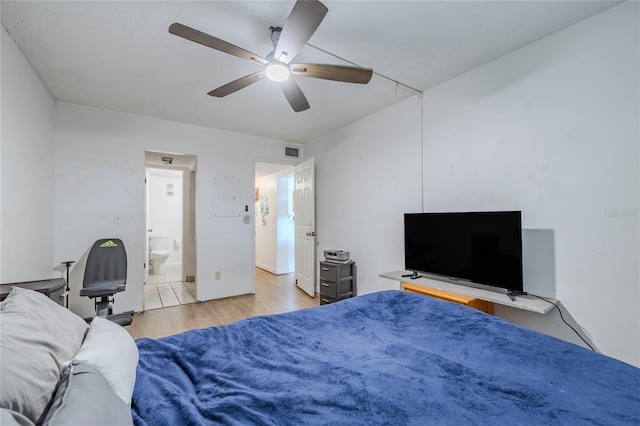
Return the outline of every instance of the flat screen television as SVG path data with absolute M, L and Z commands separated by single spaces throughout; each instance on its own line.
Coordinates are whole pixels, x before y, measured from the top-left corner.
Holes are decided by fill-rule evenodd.
M 404 215 L 405 270 L 432 275 L 435 279 L 442 278 L 448 281 L 503 292 L 523 292 L 521 211 L 495 211 L 491 212 L 409 213 Z

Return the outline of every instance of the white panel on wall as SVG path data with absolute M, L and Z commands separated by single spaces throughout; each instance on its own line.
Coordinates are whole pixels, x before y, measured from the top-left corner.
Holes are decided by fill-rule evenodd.
M 224 217 L 233 216 L 240 216 L 241 212 L 239 199 L 240 197 L 240 180 L 236 178 L 218 177 L 214 179 L 214 194 L 213 198 L 214 204 L 214 216 Z
M 554 299 L 557 299 L 555 277 L 555 242 L 553 230 L 543 229 L 522 229 L 523 281 L 524 291 L 536 295 Z

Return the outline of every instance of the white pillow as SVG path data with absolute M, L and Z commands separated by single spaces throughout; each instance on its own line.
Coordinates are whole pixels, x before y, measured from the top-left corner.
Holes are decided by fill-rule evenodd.
M 136 370 L 139 356 L 137 347 L 133 339 L 126 330 L 117 324 L 101 317 L 97 317 L 92 320 L 88 334 L 80 350 L 74 358 L 74 361 L 81 361 L 94 367 L 105 377 L 114 391 L 126 404 L 130 404 L 136 377 Z
M 88 326 L 82 318 L 42 294 L 32 290 L 12 287 L 9 295 L 0 305 L 0 356 L 2 360 L 0 364 L 0 407 L 18 412 L 36 424 L 40 419 L 55 390 L 65 363 L 71 360 L 79 349 Z
M 0 408 L 0 425 L 7 426 L 34 426 L 36 425 L 20 413 L 3 408 Z

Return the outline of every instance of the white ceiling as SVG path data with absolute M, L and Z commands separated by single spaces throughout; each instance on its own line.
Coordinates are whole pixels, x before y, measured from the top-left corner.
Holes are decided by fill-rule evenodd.
M 173 121 L 303 143 L 416 94 L 404 86 L 423 91 L 611 7 L 620 2 L 603 1 L 323 1 L 330 11 L 308 44 L 294 61 L 347 64 L 332 55 L 374 70 L 376 74 L 367 86 L 296 77 L 312 108 L 295 114 L 274 82 L 264 80 L 222 99 L 206 96 L 210 90 L 260 69 L 257 65 L 169 34 L 169 24 L 178 22 L 210 34 L 262 56 L 271 50 L 269 26 L 283 24 L 295 2 L 290 1 L 43 1 L 1 1 L 1 20 L 42 79 L 55 100 Z M 402 83 L 398 85 L 386 78 Z

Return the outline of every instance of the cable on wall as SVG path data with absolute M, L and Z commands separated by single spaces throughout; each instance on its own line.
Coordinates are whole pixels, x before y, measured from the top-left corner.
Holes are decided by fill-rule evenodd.
M 373 74 L 385 79 L 405 88 L 418 94 L 423 94 L 420 90 L 414 88 L 377 72 L 373 71 Z M 307 45 L 315 49 L 356 67 L 363 68 L 362 66 L 339 56 L 334 54 L 314 45 L 307 43 Z
M 553 302 L 550 300 L 544 297 L 529 293 L 528 292 L 529 295 L 540 299 L 549 303 L 555 307 L 558 311 L 563 322 L 572 329 L 577 336 L 589 347 L 592 351 L 597 352 L 592 345 L 588 343 L 586 339 L 582 337 L 578 331 L 566 321 L 558 304 Z
M 420 140 L 421 156 L 420 154 L 421 163 L 420 167 L 421 171 L 421 209 L 424 214 L 424 204 L 424 111 L 423 92 L 380 73 L 373 71 L 374 74 L 393 83 L 397 86 L 401 86 L 419 95 L 420 103 Z M 317 50 L 349 64 L 353 66 L 362 68 L 362 66 L 325 50 L 307 42 L 307 45 Z
M 424 143 L 425 145 L 424 136 L 424 102 L 423 97 L 424 95 L 422 91 L 419 96 L 420 102 L 420 143 L 421 153 L 420 158 L 421 162 L 420 166 L 421 174 L 421 205 L 422 213 L 426 212 L 425 211 L 424 198 Z

